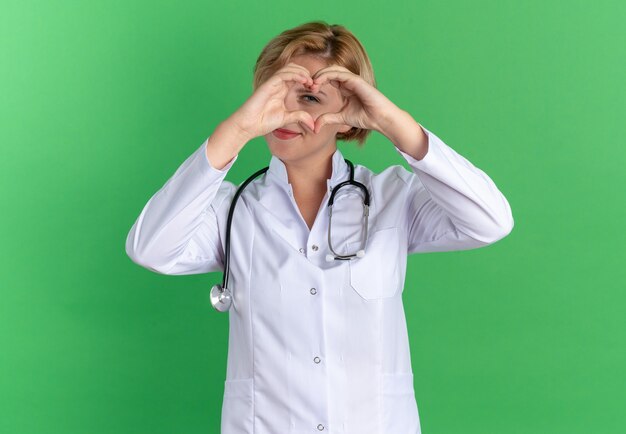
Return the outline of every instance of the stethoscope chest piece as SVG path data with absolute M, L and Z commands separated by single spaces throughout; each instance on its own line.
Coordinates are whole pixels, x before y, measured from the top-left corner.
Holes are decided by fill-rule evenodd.
M 228 288 L 222 290 L 222 285 L 217 284 L 212 287 L 210 294 L 210 301 L 213 306 L 217 311 L 224 312 L 230 309 L 232 303 L 232 299 L 230 291 Z

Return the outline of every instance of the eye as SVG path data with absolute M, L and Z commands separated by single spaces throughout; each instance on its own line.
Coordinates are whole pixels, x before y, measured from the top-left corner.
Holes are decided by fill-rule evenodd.
M 311 95 L 303 95 L 303 98 L 309 97 L 314 98 L 312 99 L 316 102 L 320 102 L 319 99 L 318 99 L 315 97 Z M 309 99 L 308 101 L 310 101 Z

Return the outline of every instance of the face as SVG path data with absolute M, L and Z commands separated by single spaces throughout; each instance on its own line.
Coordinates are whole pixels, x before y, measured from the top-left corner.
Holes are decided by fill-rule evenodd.
M 279 138 L 272 132 L 264 135 L 271 153 L 282 160 L 286 164 L 292 163 L 301 166 L 325 160 L 336 151 L 336 141 L 335 137 L 338 132 L 347 132 L 352 127 L 348 125 L 328 124 L 323 126 L 318 133 L 312 132 L 305 126 L 297 122 L 291 124 L 287 124 L 280 128 L 302 133 L 292 138 Z M 339 112 L 344 105 L 345 101 L 339 90 L 326 81 L 320 88 L 317 93 L 301 92 L 308 90 L 303 84 L 294 82 L 288 91 L 285 100 L 285 106 L 287 111 L 297 111 L 302 110 L 308 112 L 314 120 L 322 114 L 329 112 Z M 320 59 L 309 55 L 293 56 L 289 61 L 305 67 L 312 77 L 321 69 L 327 67 L 327 63 Z

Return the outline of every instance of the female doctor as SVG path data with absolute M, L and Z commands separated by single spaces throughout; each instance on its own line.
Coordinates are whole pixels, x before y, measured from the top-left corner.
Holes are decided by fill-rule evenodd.
M 157 273 L 176 275 L 226 271 L 230 280 L 212 301 L 219 310 L 229 311 L 229 344 L 221 423 L 221 434 L 331 433 L 336 434 L 420 434 L 420 427 L 402 298 L 408 253 L 474 249 L 494 243 L 513 230 L 511 207 L 491 179 L 377 90 L 370 60 L 357 38 L 344 27 L 315 20 L 285 31 L 266 44 L 255 65 L 253 94 L 187 158 L 168 181 L 147 202 L 127 236 L 126 252 L 134 262 Z M 372 129 L 387 137 L 412 171 L 396 164 L 379 173 L 344 159 L 336 140 L 363 142 Z M 264 136 L 272 155 L 269 166 L 248 179 L 242 190 L 224 179 L 244 146 L 257 136 Z

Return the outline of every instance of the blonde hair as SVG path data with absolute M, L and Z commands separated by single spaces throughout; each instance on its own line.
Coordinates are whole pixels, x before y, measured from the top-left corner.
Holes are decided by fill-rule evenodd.
M 305 55 L 313 55 L 325 61 L 329 64 L 337 64 L 360 76 L 369 84 L 376 88 L 375 78 L 370 60 L 363 46 L 353 33 L 343 26 L 336 24 L 330 25 L 324 21 L 317 20 L 308 22 L 284 31 L 269 41 L 264 48 L 257 59 L 254 69 L 253 88 L 255 90 L 279 69 L 288 64 L 292 56 Z M 352 127 L 348 132 L 336 134 L 336 139 L 344 141 L 356 141 L 360 148 L 364 143 L 371 130 Z

